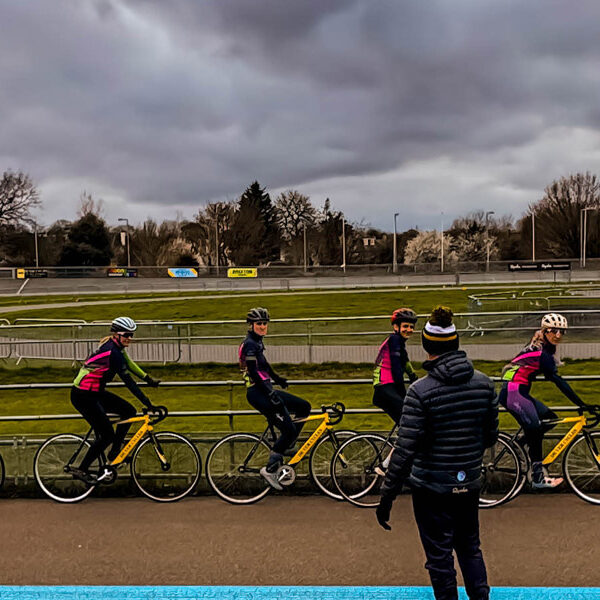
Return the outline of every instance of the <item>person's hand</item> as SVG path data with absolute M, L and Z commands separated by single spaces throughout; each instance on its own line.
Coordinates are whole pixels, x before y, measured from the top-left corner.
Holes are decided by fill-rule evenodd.
M 153 379 L 150 375 L 145 375 L 144 380 L 149 386 L 154 388 L 159 386 L 159 385 L 162 381 Z
M 281 376 L 277 376 L 276 380 L 275 378 L 275 383 L 281 387 L 283 389 L 287 389 L 288 387 L 288 382 L 286 378 Z
M 282 403 L 281 400 L 280 396 L 278 395 L 277 391 L 273 390 L 269 393 L 268 397 L 273 406 L 280 407 Z
M 382 495 L 379 504 L 376 509 L 376 517 L 378 522 L 382 528 L 389 531 L 392 527 L 387 523 L 390 519 L 390 515 L 392 506 L 394 499 L 391 497 L 386 495 Z

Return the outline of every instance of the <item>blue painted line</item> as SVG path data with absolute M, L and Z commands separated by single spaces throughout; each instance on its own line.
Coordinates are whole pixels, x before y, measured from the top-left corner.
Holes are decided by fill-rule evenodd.
M 289 600 L 435 600 L 430 587 L 366 587 L 288 586 L 146 586 L 138 587 L 132 586 L 0 586 L 0 600 L 278 600 L 282 598 Z M 600 588 L 532 588 L 504 587 L 492 589 L 490 600 L 600 600 Z M 463 588 L 460 588 L 460 600 L 468 600 Z

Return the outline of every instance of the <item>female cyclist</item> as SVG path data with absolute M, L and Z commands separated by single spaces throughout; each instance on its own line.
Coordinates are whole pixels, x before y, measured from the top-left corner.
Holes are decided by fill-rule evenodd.
M 545 405 L 530 395 L 530 387 L 538 374 L 542 374 L 547 380 L 552 381 L 565 396 L 577 406 L 586 407 L 585 403 L 581 400 L 566 381 L 558 375 L 557 367 L 556 346 L 560 343 L 568 328 L 567 320 L 562 314 L 550 313 L 543 316 L 540 330 L 536 331 L 529 345 L 522 350 L 504 369 L 502 378 L 504 382 L 499 395 L 499 401 L 513 416 L 523 429 L 526 443 L 529 447 L 529 454 L 532 465 L 532 487 L 536 489 L 553 488 L 561 484 L 564 478 L 550 477 L 545 473 L 542 463 L 542 445 L 544 433 L 551 429 L 552 425 L 543 425 L 541 420 L 557 418 L 555 413 Z
M 276 472 L 283 460 L 283 455 L 292 448 L 303 427 L 303 422 L 293 422 L 289 412 L 293 413 L 297 419 L 302 419 L 310 415 L 311 407 L 308 402 L 289 393 L 272 389 L 274 383 L 284 389 L 288 387 L 287 380 L 275 373 L 264 355 L 263 337 L 267 335 L 270 318 L 268 310 L 260 307 L 249 309 L 247 314 L 248 332 L 246 337 L 239 348 L 239 364 L 247 386 L 247 399 L 251 406 L 260 412 L 280 431 L 280 435 L 273 445 L 267 465 L 261 469 L 260 473 L 273 488 L 281 491 L 282 487 L 277 479 Z
M 118 375 L 133 394 L 147 407 L 151 410 L 155 409 L 151 402 L 140 389 L 130 373 L 134 374 L 152 387 L 157 387 L 161 381 L 152 379 L 128 356 L 126 349 L 130 344 L 137 326 L 133 320 L 127 317 L 117 317 L 111 324 L 111 335 L 102 339 L 99 347 L 85 362 L 74 381 L 71 391 L 71 403 L 95 430 L 95 439 L 78 468 L 71 468 L 70 473 L 76 478 L 90 484 L 96 483 L 97 475 L 88 472 L 90 465 L 108 446 L 113 444 L 106 458 L 111 462 L 118 454 L 131 424 L 118 424 L 115 432 L 106 413 L 117 413 L 122 421 L 135 416 L 136 410 L 130 403 L 105 389 L 106 384 Z
M 395 423 L 399 423 L 406 391 L 404 381 L 404 374 L 406 373 L 411 383 L 418 378 L 410 362 L 406 349 L 406 341 L 412 336 L 417 319 L 416 313 L 408 308 L 401 308 L 394 311 L 390 318 L 393 329 L 393 333 L 381 344 L 376 360 L 373 381 L 374 388 L 372 404 L 380 408 L 390 416 Z

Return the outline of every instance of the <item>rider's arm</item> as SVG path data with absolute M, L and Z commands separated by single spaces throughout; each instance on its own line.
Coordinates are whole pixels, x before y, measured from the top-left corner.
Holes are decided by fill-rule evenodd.
M 395 446 L 381 491 L 382 496 L 395 497 L 400 492 L 403 483 L 410 473 L 415 454 L 425 434 L 425 413 L 421 402 L 414 389 L 414 385 L 408 390 L 405 400 L 396 440 Z
M 388 345 L 390 354 L 391 372 L 394 383 L 403 385 L 404 379 L 404 374 L 405 366 L 408 361 L 408 356 L 405 349 L 399 340 L 397 335 L 391 335 L 388 339 Z
M 125 360 L 126 366 L 129 371 L 141 379 L 146 379 L 147 375 L 141 368 L 139 365 L 132 360 L 123 348 L 122 353 Z
M 267 397 L 271 391 L 267 385 L 258 372 L 256 356 L 246 356 L 245 360 L 247 372 L 250 379 L 259 391 L 263 392 Z
M 268 362 L 267 363 L 267 371 L 269 375 L 275 384 L 280 385 L 283 387 L 287 387 L 287 379 L 281 376 L 276 373 Z
M 546 379 L 554 383 L 558 388 L 571 402 L 580 407 L 585 406 L 585 404 L 574 391 L 566 380 L 563 379 L 558 373 L 554 358 L 550 353 L 542 352 L 540 363 L 543 372 Z
M 139 387 L 129 372 L 125 358 L 121 352 L 117 350 L 113 350 L 110 358 L 112 367 L 116 373 L 121 379 L 126 386 L 136 398 L 146 406 L 151 407 L 152 403 Z
M 410 382 L 412 382 L 418 379 L 418 376 L 412 365 L 411 361 L 407 361 L 405 365 L 404 369 L 408 377 Z

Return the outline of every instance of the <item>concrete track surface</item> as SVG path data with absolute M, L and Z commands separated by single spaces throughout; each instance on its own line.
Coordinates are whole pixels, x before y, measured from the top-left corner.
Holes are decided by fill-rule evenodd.
M 0 500 L 2 513 L 0 559 L 2 566 L 1 585 L 278 585 L 427 586 L 429 582 L 413 518 L 410 497 L 400 497 L 395 503 L 391 518 L 392 532 L 385 532 L 376 524 L 374 512 L 320 497 L 269 497 L 255 505 L 237 508 L 212 497 L 189 498 L 177 504 L 158 504 L 142 499 L 89 499 L 77 505 L 61 505 L 45 500 Z M 600 507 L 589 505 L 569 494 L 520 496 L 509 505 L 480 513 L 483 545 L 491 586 L 552 586 L 599 587 L 600 571 L 596 565 L 600 543 Z

